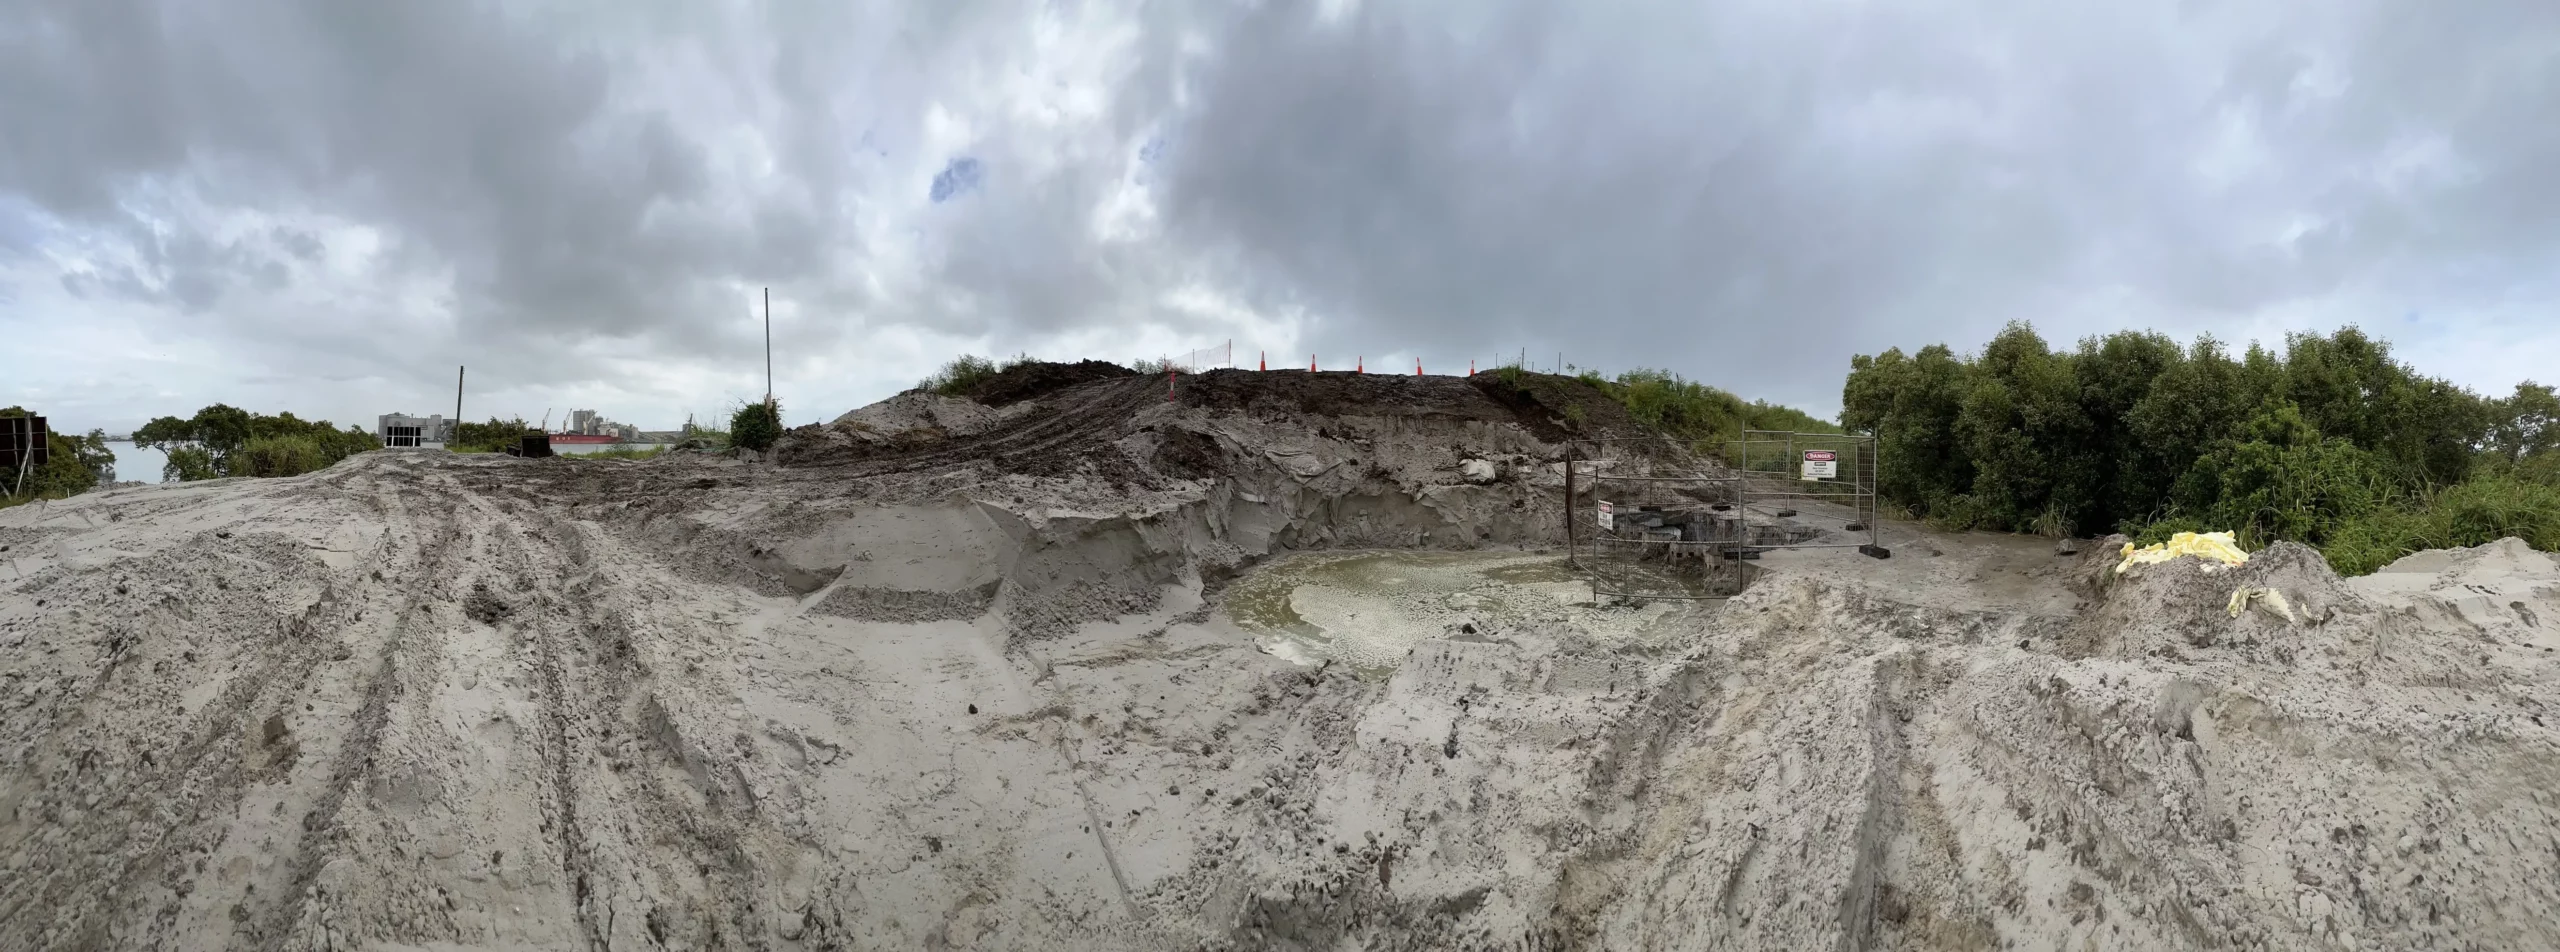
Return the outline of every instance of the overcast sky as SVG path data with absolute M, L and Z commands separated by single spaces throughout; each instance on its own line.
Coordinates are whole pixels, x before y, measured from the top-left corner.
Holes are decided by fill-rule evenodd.
M 456 0 L 0 0 L 0 399 L 47 411 L 63 429 L 122 428 L 215 402 L 368 424 L 378 412 L 452 412 L 454 366 L 470 365 L 469 417 L 589 408 L 646 427 L 669 427 L 762 394 L 760 288 L 772 288 L 773 372 L 791 424 L 822 419 L 897 391 L 957 352 L 1130 360 L 1233 342 L 1237 361 L 1457 371 L 1505 353 L 1614 371 L 1646 364 L 1829 415 L 1851 354 L 1944 341 L 1968 350 L 2017 318 L 2063 340 L 2130 327 L 2244 340 L 2353 323 L 2392 340 L 2422 370 L 2491 393 L 2560 364 L 2560 5 L 2543 0 L 2098 2 L 1734 0 L 1705 3 L 1067 2 L 606 0 L 496 5 Z

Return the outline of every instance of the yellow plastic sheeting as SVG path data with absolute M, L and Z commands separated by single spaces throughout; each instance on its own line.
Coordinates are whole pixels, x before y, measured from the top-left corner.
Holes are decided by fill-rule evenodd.
M 2205 567 L 2208 572 L 2224 566 L 2237 566 L 2248 561 L 2248 554 L 2238 547 L 2234 533 L 2224 531 L 2204 533 L 2179 532 L 2166 542 L 2140 548 L 2128 542 L 2122 549 L 2122 560 L 2116 570 L 2120 574 L 2136 564 L 2162 563 L 2181 556 L 2191 556 L 2219 563 Z
M 2286 597 L 2279 591 L 2271 587 L 2252 587 L 2244 586 L 2235 590 L 2227 606 L 2229 615 L 2236 619 L 2253 603 L 2288 622 L 2297 621 L 2296 616 Z

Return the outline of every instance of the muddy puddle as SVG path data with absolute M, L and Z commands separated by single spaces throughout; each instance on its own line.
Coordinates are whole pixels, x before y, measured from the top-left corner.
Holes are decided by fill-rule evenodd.
M 1416 642 L 1474 624 L 1560 619 L 1583 612 L 1590 601 L 1591 584 L 1558 553 L 1369 551 L 1306 554 L 1279 561 L 1240 580 L 1226 592 L 1224 610 L 1233 621 L 1258 637 L 1265 651 L 1303 664 L 1331 660 L 1372 675 L 1392 672 Z

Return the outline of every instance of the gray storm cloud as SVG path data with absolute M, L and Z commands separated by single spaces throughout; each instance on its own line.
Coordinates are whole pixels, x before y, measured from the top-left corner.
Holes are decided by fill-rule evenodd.
M 1520 348 L 1611 369 L 1654 364 L 1754 395 L 1828 407 L 1849 354 L 1937 341 L 1969 344 L 2027 318 L 2066 339 L 2133 323 L 2179 333 L 2247 326 L 2275 315 L 2382 324 L 2422 298 L 2435 311 L 2490 306 L 2552 272 L 2560 237 L 2560 8 L 2534 3 L 2338 4 L 2312 19 L 2278 4 L 607 4 L 543 6 L 248 0 L 215 6 L 144 0 L 8 0 L 0 17 L 0 252 L 85 301 L 122 301 L 277 370 L 299 360 L 379 365 L 392 377 L 440 378 L 445 357 L 599 380 L 614 369 L 568 343 L 671 366 L 737 362 L 759 345 L 744 316 L 762 285 L 788 301 L 784 360 L 797 373 L 839 373 L 898 327 L 1035 348 L 1038 340 L 1141 326 L 1207 339 L 1235 334 L 1215 317 L 1166 309 L 1166 292 L 1210 286 L 1267 314 L 1305 313 L 1298 341 L 1325 353 L 1402 351 L 1446 360 Z M 328 285 L 319 276 L 350 240 L 305 220 L 334 221 L 367 233 L 375 273 Z M 1146 228 L 1096 226 L 1133 189 L 1156 211 Z M 434 294 L 346 291 L 344 281 L 425 283 Z
M 1832 398 L 1848 352 L 1945 339 L 1974 344 L 2006 320 L 2032 319 L 2066 335 L 2112 326 L 2080 300 L 2129 287 L 2185 331 L 2208 329 L 2282 302 L 2375 283 L 2422 281 L 2456 252 L 2515 278 L 2552 260 L 2556 201 L 2553 116 L 2555 8 L 2525 3 L 2340 6 L 2314 31 L 2258 5 L 2190 3 L 2162 11 L 1954 3 L 1886 9 L 1865 5 L 1554 6 L 1365 4 L 1350 23 L 1282 3 L 1252 11 L 1227 35 L 1181 143 L 1167 203 L 1188 237 L 1230 249 L 1327 315 L 1320 342 L 1381 342 L 1420 349 L 1481 334 L 1607 366 L 1663 363 L 1744 391 L 1820 403 Z M 2386 306 L 2332 320 L 2377 322 L 2398 316 Z

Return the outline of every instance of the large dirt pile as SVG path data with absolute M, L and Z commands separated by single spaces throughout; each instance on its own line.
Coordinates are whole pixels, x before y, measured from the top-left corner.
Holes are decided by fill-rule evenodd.
M 1125 469 L 1122 456 L 1145 464 L 1157 440 L 1131 440 L 1166 429 L 1198 431 L 1212 421 L 1304 435 L 1345 447 L 1386 434 L 1398 439 L 1418 427 L 1451 453 L 1469 453 L 1468 424 L 1511 432 L 1546 445 L 1573 435 L 1633 434 L 1642 429 L 1618 403 L 1573 377 L 1485 374 L 1466 378 L 1330 372 L 1219 370 L 1170 380 L 1059 364 L 1026 364 L 1007 371 L 988 387 L 1006 397 L 991 401 L 913 391 L 847 414 L 828 424 L 794 428 L 775 452 L 785 466 L 849 466 L 862 474 L 976 467 L 980 472 L 1061 476 L 1084 471 L 1144 481 L 1153 468 Z
M 367 454 L 312 476 L 118 490 L 0 513 L 0 864 L 0 948 L 1454 949 L 2535 948 L 2560 944 L 2544 908 L 2560 878 L 2553 809 L 2560 568 L 2515 544 L 2419 556 L 2352 582 L 2285 548 L 2223 573 L 2180 561 L 2117 574 L 1994 538 L 1900 534 L 1895 558 L 1772 552 L 1757 587 L 1722 607 L 1654 608 L 1631 639 L 1626 607 L 1559 603 L 1530 617 L 1457 619 L 1383 676 L 1267 655 L 1220 610 L 1228 580 L 1292 549 L 1545 544 L 1562 505 L 1549 403 L 1511 404 L 1473 380 L 1214 374 L 1183 380 L 1099 379 L 998 408 L 908 397 L 793 434 L 772 464 Z

